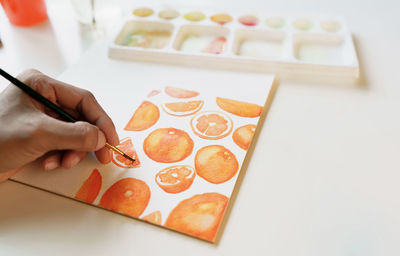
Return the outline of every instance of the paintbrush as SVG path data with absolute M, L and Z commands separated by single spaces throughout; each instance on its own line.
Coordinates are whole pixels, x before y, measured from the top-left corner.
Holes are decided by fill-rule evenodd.
M 66 121 L 70 122 L 74 122 L 78 121 L 68 113 L 40 94 L 24 83 L 9 74 L 0 68 L 0 75 L 2 76 L 15 85 L 34 99 L 41 103 L 53 111 L 61 117 Z M 135 160 L 119 149 L 117 147 L 113 146 L 106 142 L 105 145 L 108 148 L 116 152 L 132 162 L 136 161 Z

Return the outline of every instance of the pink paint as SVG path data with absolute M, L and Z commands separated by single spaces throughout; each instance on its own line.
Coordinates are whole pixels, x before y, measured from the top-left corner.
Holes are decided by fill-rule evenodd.
M 244 25 L 249 26 L 253 26 L 257 25 L 259 21 L 257 17 L 253 16 L 243 16 L 238 19 L 240 23 L 242 23 Z

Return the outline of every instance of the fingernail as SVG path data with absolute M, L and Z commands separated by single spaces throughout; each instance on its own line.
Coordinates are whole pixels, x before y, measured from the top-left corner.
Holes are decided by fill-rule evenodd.
M 99 129 L 98 134 L 98 139 L 96 148 L 95 152 L 96 151 L 104 147 L 106 142 L 105 135 L 104 137 L 103 131 L 102 133 Z
M 44 166 L 44 170 L 47 171 L 53 170 L 59 167 L 59 165 L 58 161 L 54 160 L 55 161 L 47 161 Z
M 69 168 L 71 168 L 78 164 L 81 159 L 76 155 L 72 155 L 74 156 L 71 156 L 70 164 Z

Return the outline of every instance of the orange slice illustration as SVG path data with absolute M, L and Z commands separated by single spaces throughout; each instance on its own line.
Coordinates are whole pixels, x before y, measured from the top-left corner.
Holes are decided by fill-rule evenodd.
M 223 138 L 227 136 L 232 130 L 233 124 L 231 118 L 225 114 L 220 112 L 214 111 L 205 111 L 207 112 L 202 112 L 193 117 L 191 121 L 191 125 L 193 132 L 201 138 L 211 140 L 215 140 Z
M 210 241 L 214 241 L 216 235 L 225 211 L 229 198 L 218 193 L 206 193 L 194 196 L 181 202 L 172 210 L 167 219 L 165 225 L 167 227 L 196 237 Z
M 121 140 L 119 145 L 116 147 L 125 153 L 129 156 L 135 159 L 135 161 L 133 162 L 127 159 L 121 155 L 113 151 L 113 155 L 112 162 L 119 167 L 124 168 L 136 168 L 140 167 L 140 161 L 137 154 L 132 142 L 131 138 L 128 137 Z
M 158 120 L 160 115 L 158 107 L 152 103 L 148 101 L 144 101 L 138 108 L 135 112 L 130 120 L 124 129 L 130 131 L 141 131 L 147 129 L 155 124 Z
M 219 184 L 225 182 L 229 180 L 237 173 L 239 164 L 235 156 L 231 151 L 224 147 L 219 145 L 210 145 L 202 148 L 196 153 L 195 160 L 195 169 L 197 174 L 209 182 L 215 184 Z
M 199 100 L 195 101 L 181 102 L 172 103 L 168 103 L 162 104 L 162 107 L 164 111 L 168 114 L 175 116 L 186 116 L 191 115 L 199 111 L 202 107 L 205 101 Z
M 102 177 L 97 169 L 93 169 L 92 173 L 91 174 L 84 182 L 78 191 L 75 196 L 76 199 L 89 203 L 93 203 L 96 198 L 98 195 L 101 188 L 102 182 Z
M 256 127 L 256 125 L 250 124 L 251 125 L 247 125 L 237 128 L 234 132 L 232 138 L 233 136 L 233 141 L 240 147 L 245 150 L 247 150 L 248 149 L 253 137 Z
M 110 210 L 128 215 L 133 217 L 137 217 L 141 215 L 146 208 L 150 199 L 151 194 L 149 188 L 146 183 L 138 179 L 130 178 L 125 178 L 118 181 L 111 186 L 103 195 L 100 201 L 99 207 L 100 206 Z
M 188 189 L 192 184 L 195 177 L 195 171 L 193 167 L 185 165 L 177 165 L 166 168 L 162 170 L 157 173 L 155 178 L 156 182 L 165 192 L 170 193 L 179 193 Z
M 192 152 L 194 145 L 193 141 L 185 131 L 173 128 L 159 128 L 148 135 L 144 141 L 143 146 L 144 151 L 149 158 L 157 162 L 164 163 L 171 163 L 180 161 L 184 159 L 189 156 Z
M 237 115 L 243 117 L 257 117 L 261 114 L 263 107 L 260 106 L 256 104 L 239 101 L 230 99 L 217 97 L 216 101 L 218 106 L 224 110 L 235 115 Z
M 161 91 L 159 90 L 152 90 L 147 96 L 148 98 L 152 97 L 161 93 Z
M 144 220 L 144 221 L 159 225 L 161 225 L 162 220 L 161 213 L 160 211 L 157 211 L 153 212 L 143 217 L 142 216 L 142 220 Z
M 166 86 L 165 89 L 166 94 L 172 97 L 177 98 L 190 98 L 198 96 L 200 94 L 197 92 L 188 90 L 174 87 L 168 86 Z

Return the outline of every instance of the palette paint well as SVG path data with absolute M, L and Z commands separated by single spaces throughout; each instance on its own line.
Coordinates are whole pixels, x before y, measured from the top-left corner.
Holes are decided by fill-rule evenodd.
M 267 59 L 271 59 L 280 57 L 282 53 L 282 42 L 277 40 L 276 41 L 258 40 L 245 40 L 240 44 L 238 52 L 238 55 L 243 56 L 259 58 Z
M 338 65 L 343 64 L 343 51 L 341 45 L 333 44 L 325 44 L 305 43 L 301 43 L 297 48 L 295 56 L 299 60 L 311 63 L 322 64 L 336 64 Z

